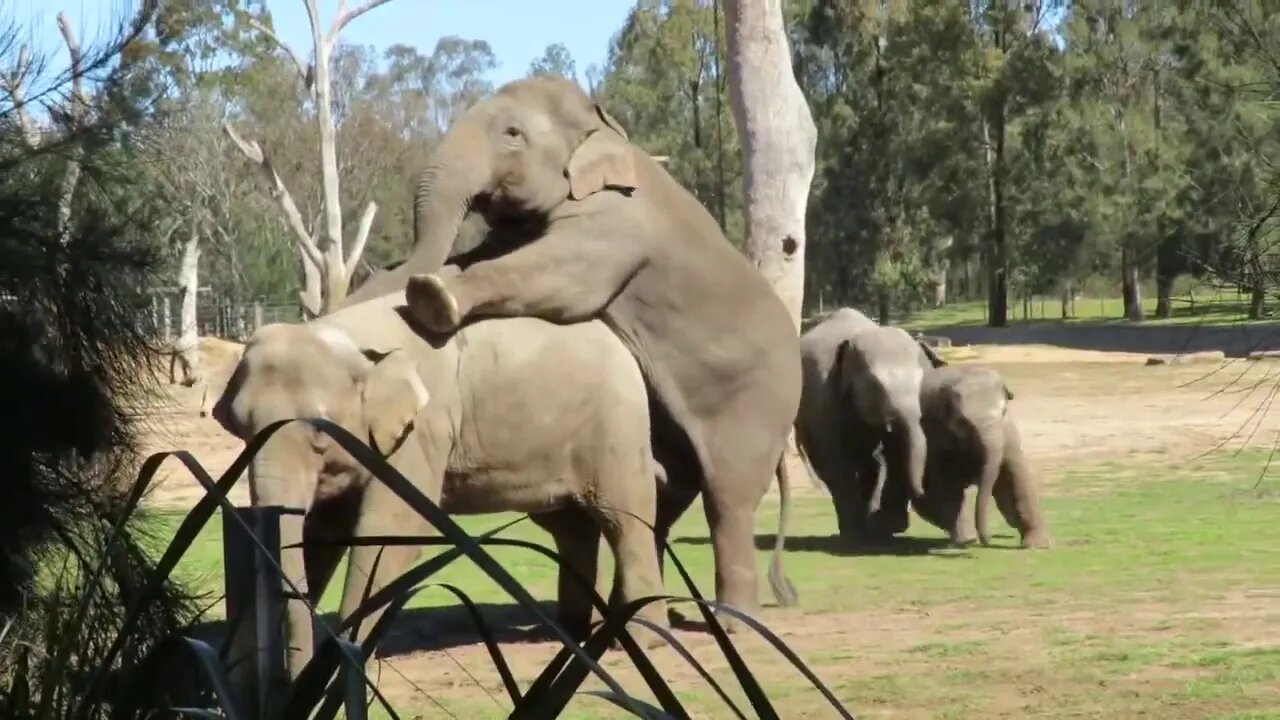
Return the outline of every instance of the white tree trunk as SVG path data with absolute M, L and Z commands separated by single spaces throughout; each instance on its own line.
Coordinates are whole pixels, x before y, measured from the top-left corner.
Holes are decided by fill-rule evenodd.
M 787 306 L 799 333 L 804 287 L 806 206 L 814 173 L 817 132 L 807 102 L 795 78 L 783 18 L 781 0 L 726 0 L 725 5 L 729 57 L 728 72 L 730 99 L 743 150 L 743 181 L 747 252 Z
M 199 243 L 199 218 L 192 218 L 191 225 L 187 238 L 183 243 L 179 266 L 178 281 L 180 295 L 179 302 L 179 332 L 173 347 L 175 359 L 182 368 L 181 384 L 190 387 L 201 381 L 197 316 L 198 290 L 199 284 L 198 263 L 200 254 Z M 174 381 L 171 364 L 171 382 Z
M 807 202 L 815 167 L 817 131 L 807 102 L 795 79 L 780 0 L 725 0 L 729 61 L 727 71 L 731 104 L 743 151 L 743 185 L 747 252 L 788 309 L 799 335 L 803 308 Z M 789 434 L 784 457 L 793 486 L 809 474 L 798 456 L 793 432 Z

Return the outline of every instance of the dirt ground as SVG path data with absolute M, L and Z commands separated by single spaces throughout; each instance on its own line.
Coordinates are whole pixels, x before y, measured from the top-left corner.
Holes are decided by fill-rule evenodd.
M 1156 458 L 1175 464 L 1217 447 L 1271 446 L 1280 430 L 1280 413 L 1265 413 L 1280 372 L 1280 362 L 1235 360 L 1166 366 L 1144 366 L 1147 355 L 1067 349 L 1036 345 L 960 347 L 955 361 L 989 365 L 1002 371 L 1010 384 L 1025 449 L 1040 473 L 1048 495 L 1070 467 L 1113 459 Z M 961 606 L 925 613 L 908 608 L 828 614 L 792 613 L 774 618 L 767 609 L 762 617 L 803 658 L 820 655 L 831 648 L 857 645 L 861 653 L 844 667 L 850 674 L 873 674 L 888 661 L 896 672 L 909 671 L 903 664 L 932 662 L 929 656 L 913 656 L 906 651 L 933 637 L 962 644 L 969 636 L 986 638 L 994 657 L 1012 657 L 1013 662 L 986 663 L 986 671 L 1034 677 L 1035 669 L 1020 665 L 1018 658 L 1036 656 L 1036 644 L 1050 618 L 1099 636 L 1186 622 L 1210 622 L 1241 643 L 1265 641 L 1280 625 L 1280 591 L 1235 589 L 1207 605 L 1176 607 L 1157 599 L 1123 608 L 1091 604 L 1087 598 L 1024 618 L 992 640 L 989 627 L 1001 625 L 997 609 Z M 156 431 L 147 442 L 148 451 L 187 448 L 216 476 L 226 468 L 242 446 L 210 418 L 199 416 L 201 403 L 212 404 L 239 352 L 233 343 L 207 340 L 203 348 L 209 388 L 169 388 L 165 404 L 154 412 Z M 381 663 L 379 685 L 391 698 L 424 705 L 421 716 L 434 716 L 433 704 L 422 698 L 484 700 L 487 692 L 501 698 L 502 691 L 481 644 L 441 651 L 417 652 Z M 173 464 L 149 502 L 168 507 L 189 507 L 201 490 Z M 516 643 L 504 649 L 517 677 L 529 681 L 555 650 L 549 643 Z M 1186 681 L 1176 675 L 1137 675 L 1108 679 L 1138 694 Z M 681 641 L 699 658 L 716 658 L 710 669 L 723 677 L 725 670 L 711 639 L 701 632 L 680 632 Z M 673 654 L 656 662 L 675 687 L 701 687 L 698 677 Z M 1011 680 L 1008 698 L 987 698 L 987 710 L 1007 704 L 1010 717 L 1021 713 L 1029 701 Z M 750 654 L 761 676 L 795 674 L 762 650 Z M 934 717 L 926 713 L 862 707 L 856 710 L 878 717 Z M 1098 708 L 1079 717 L 1130 717 L 1126 713 Z M 807 701 L 808 710 L 787 717 L 832 717 Z M 794 475 L 797 494 L 817 493 L 801 475 Z M 232 496 L 236 503 L 248 503 L 242 486 Z M 633 673 L 621 673 L 628 687 L 637 687 Z M 1065 717 L 1049 708 L 1035 717 Z
M 1271 381 L 1280 379 L 1280 361 L 1235 359 L 1167 366 L 1144 366 L 1147 355 L 1070 349 L 1044 345 L 985 345 L 958 348 L 952 361 L 991 365 L 1003 372 L 1015 394 L 1016 411 L 1025 449 L 1052 485 L 1054 472 L 1083 460 L 1095 461 L 1115 457 L 1194 456 L 1226 441 L 1228 447 L 1272 445 L 1280 428 L 1280 413 L 1263 413 L 1273 398 Z M 144 445 L 145 453 L 179 448 L 190 450 L 215 477 L 227 468 L 244 445 L 207 416 L 201 417 L 202 404 L 212 407 L 242 349 L 237 343 L 205 338 L 201 347 L 206 383 L 190 388 L 169 385 L 148 419 L 151 428 Z M 163 507 L 189 507 L 203 491 L 175 462 L 162 469 L 150 503 Z M 792 472 L 797 494 L 811 491 L 802 468 Z M 242 483 L 232 493 L 233 502 L 248 503 L 247 490 Z

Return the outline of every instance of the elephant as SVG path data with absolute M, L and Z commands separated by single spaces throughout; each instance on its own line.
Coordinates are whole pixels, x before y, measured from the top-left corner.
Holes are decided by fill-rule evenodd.
M 650 391 L 655 455 L 669 477 L 659 494 L 658 539 L 663 542 L 673 524 L 701 492 L 713 542 L 716 600 L 749 613 L 759 607 L 754 541 L 755 511 L 775 476 L 780 486 L 782 506 L 769 581 L 780 606 L 797 601 L 780 565 L 789 501 L 783 451 L 800 402 L 801 378 L 797 328 L 785 305 L 758 269 L 731 245 L 707 209 L 646 152 L 630 142 L 624 128 L 573 81 L 555 76 L 513 80 L 467 110 L 441 139 L 418 182 L 415 197 L 415 247 L 404 264 L 371 280 L 371 293 L 403 288 L 412 318 L 425 330 L 448 334 L 474 318 L 530 316 L 562 324 L 600 318 L 631 351 Z M 442 267 L 464 221 L 479 213 L 498 240 L 486 239 L 468 259 Z M 798 243 L 786 237 L 783 251 L 794 254 Z M 742 629 L 732 618 L 724 619 L 728 631 Z
M 921 389 L 922 422 L 928 445 L 924 484 L 926 496 L 913 502 L 918 512 L 949 532 L 953 544 L 971 544 L 972 536 L 962 522 L 966 486 L 978 484 L 974 522 L 980 542 L 989 546 L 990 536 L 987 517 L 988 498 L 993 495 L 998 509 L 1007 522 L 1019 531 L 1023 548 L 1048 548 L 1051 543 L 1047 525 L 1039 504 L 1033 474 L 1023 452 L 1010 401 L 1015 397 L 998 371 L 987 367 L 950 365 L 925 372 Z
M 941 362 L 933 352 L 900 328 L 881 326 L 852 307 L 837 308 L 800 337 L 804 388 L 795 425 L 797 444 L 820 483 L 826 486 L 832 497 L 842 540 L 854 542 L 881 540 L 908 528 L 908 499 L 922 496 L 928 442 L 921 426 L 920 390 L 923 374 Z M 876 454 L 882 455 L 886 472 L 884 482 L 879 481 L 881 463 Z
M 611 603 L 663 594 L 652 528 L 657 503 L 646 386 L 632 355 L 600 320 L 563 326 L 532 317 L 479 321 L 447 339 L 424 337 L 406 320 L 403 292 L 352 304 L 309 322 L 269 324 L 253 333 L 211 415 L 230 433 L 245 440 L 275 421 L 295 417 L 324 417 L 363 439 L 448 513 L 525 512 L 552 534 L 558 551 L 589 582 L 596 582 L 599 539 L 603 533 L 617 561 Z M 375 535 L 428 533 L 426 522 L 325 434 L 302 422 L 279 429 L 250 464 L 249 475 L 251 503 L 303 509 L 306 515 L 283 517 L 280 544 Z M 419 551 L 415 547 L 353 546 L 340 605 L 344 619 L 361 604 L 367 578 L 373 593 L 401 574 Z M 345 548 L 332 545 L 282 551 L 282 570 L 314 604 L 331 578 Z M 560 621 L 575 638 L 585 638 L 593 618 L 590 596 L 562 566 L 558 588 Z M 294 598 L 287 606 L 290 673 L 295 676 L 313 654 L 312 625 L 305 604 Z M 669 622 L 664 602 L 654 602 L 640 615 L 664 627 Z M 362 643 L 381 611 L 362 622 L 352 639 Z M 651 648 L 661 640 L 643 630 L 636 637 Z

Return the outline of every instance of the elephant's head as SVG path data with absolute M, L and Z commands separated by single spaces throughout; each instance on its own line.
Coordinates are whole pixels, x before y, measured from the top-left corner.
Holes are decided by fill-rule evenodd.
M 927 446 L 921 423 L 920 388 L 924 371 L 920 366 L 918 345 L 900 328 L 877 326 L 860 331 L 838 345 L 834 365 L 839 389 L 850 404 L 853 413 L 862 425 L 885 430 L 885 456 L 892 474 L 905 476 L 915 497 L 923 496 L 923 480 Z
M 609 186 L 627 192 L 637 187 L 633 152 L 624 129 L 599 104 L 591 100 L 575 82 L 564 78 L 539 76 L 510 82 L 467 110 L 443 136 L 419 179 L 415 195 L 415 249 L 430 256 L 423 264 L 433 270 L 443 263 L 468 212 L 480 211 L 493 223 L 515 218 L 541 217 L 567 199 L 580 200 Z
M 383 455 L 389 455 L 401 444 L 419 411 L 428 403 L 429 395 L 408 352 L 397 347 L 364 347 L 341 329 L 318 321 L 300 324 L 270 324 L 252 334 L 226 388 L 212 410 L 213 418 L 232 434 L 247 441 L 269 424 L 287 418 L 321 417 L 335 423 L 364 440 Z M 270 503 L 306 508 L 319 480 L 345 485 L 367 478 L 367 472 L 328 436 L 306 423 L 293 423 L 276 432 L 250 466 L 251 497 Z

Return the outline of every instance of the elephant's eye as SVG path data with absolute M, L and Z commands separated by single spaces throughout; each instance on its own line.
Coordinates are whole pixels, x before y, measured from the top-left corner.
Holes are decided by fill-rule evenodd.
M 521 132 L 519 128 L 513 125 L 510 125 L 505 128 L 504 133 L 507 136 L 513 138 L 517 138 L 521 136 Z

